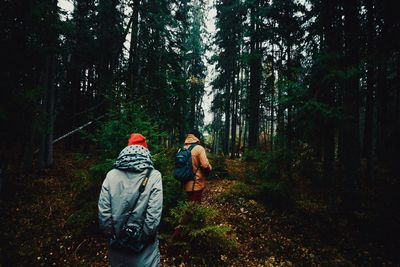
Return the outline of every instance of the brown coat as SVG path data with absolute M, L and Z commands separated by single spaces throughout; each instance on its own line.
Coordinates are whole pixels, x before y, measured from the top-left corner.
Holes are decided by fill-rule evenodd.
M 199 144 L 200 143 L 199 139 L 192 134 L 188 134 L 185 141 L 184 147 L 187 148 L 192 144 L 197 144 L 191 151 L 193 172 L 196 172 L 196 178 L 195 182 L 193 181 L 189 181 L 184 184 L 185 191 L 189 192 L 194 191 L 203 190 L 205 186 L 205 172 L 209 172 L 212 168 L 208 160 L 204 147 Z M 193 182 L 194 183 L 194 190 L 193 187 Z

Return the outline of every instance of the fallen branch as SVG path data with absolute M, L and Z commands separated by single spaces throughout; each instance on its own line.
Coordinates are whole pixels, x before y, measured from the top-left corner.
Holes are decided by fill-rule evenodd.
M 98 120 L 99 120 L 105 116 L 106 115 L 102 115 L 95 119 L 67 133 L 57 138 L 52 141 L 52 144 L 54 144 L 59 141 L 81 130 L 90 125 L 94 122 Z M 34 151 L 34 155 L 35 154 L 39 152 L 39 149 L 38 149 Z

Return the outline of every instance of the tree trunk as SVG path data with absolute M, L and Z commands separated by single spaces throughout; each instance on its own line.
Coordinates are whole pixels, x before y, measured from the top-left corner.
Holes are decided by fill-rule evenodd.
M 358 73 L 359 55 L 359 32 L 358 9 L 358 1 L 344 1 L 343 6 L 345 21 L 344 32 L 345 30 L 345 58 L 344 60 L 347 71 L 351 71 L 352 74 L 345 81 L 345 87 L 343 97 L 343 107 L 346 117 L 343 127 L 343 152 L 344 174 L 343 180 L 344 200 L 345 207 L 349 208 L 353 208 L 356 200 L 355 196 L 359 172 L 360 145 L 359 130 L 359 77 Z
M 254 5 L 251 9 L 251 16 L 250 20 L 251 26 L 250 49 L 250 73 L 249 108 L 249 119 L 248 126 L 249 130 L 248 139 L 248 145 L 249 149 L 256 148 L 258 144 L 259 131 L 260 111 L 260 97 L 261 75 L 262 67 L 261 63 L 262 57 L 258 35 L 258 30 L 256 14 L 257 7 Z
M 278 86 L 278 92 L 277 98 L 278 96 L 277 119 L 277 133 L 279 141 L 278 143 L 279 147 L 279 149 L 283 151 L 284 149 L 284 137 L 285 133 L 284 128 L 284 110 L 282 102 L 282 97 L 283 95 L 282 90 L 282 86 Z M 282 61 L 283 53 L 281 50 L 279 58 L 280 62 L 279 64 L 280 68 L 282 65 Z M 282 76 L 282 73 L 280 69 L 279 72 L 280 72 L 278 77 Z
M 49 34 L 49 39 L 47 40 L 47 49 L 51 51 L 46 56 L 42 73 L 41 86 L 43 88 L 42 105 L 42 115 L 46 123 L 40 133 L 39 160 L 39 171 L 42 171 L 53 163 L 53 142 L 54 122 L 55 86 L 54 88 L 55 64 L 55 54 L 51 50 L 55 49 L 56 44 L 58 37 L 54 30 L 50 29 Z M 49 22 L 50 26 L 54 24 L 58 18 L 57 11 L 57 0 L 51 0 L 52 8 L 51 12 L 52 16 Z
M 286 164 L 288 179 L 292 181 L 292 157 L 291 155 L 293 147 L 293 140 L 292 142 L 293 136 L 293 130 L 292 105 L 290 102 L 288 106 L 287 121 L 287 142 L 285 152 Z M 291 43 L 289 39 L 291 37 L 287 37 L 287 41 L 286 42 L 288 46 L 287 49 L 287 78 L 289 83 L 291 83 L 293 78 L 292 76 L 291 61 Z M 293 94 L 292 90 L 289 85 L 289 89 L 287 93 L 289 97 Z
M 239 130 L 238 137 L 237 154 L 236 156 L 239 157 L 241 157 L 240 153 L 242 144 L 241 145 L 242 141 L 242 137 L 243 129 L 241 112 L 239 112 L 238 121 Z
M 138 89 L 136 86 L 138 85 L 136 81 L 138 79 L 137 72 L 139 68 L 138 60 L 139 52 L 139 16 L 140 0 L 135 0 L 133 4 L 133 15 L 132 13 L 133 18 L 131 30 L 131 38 L 129 54 L 128 67 L 128 88 L 130 88 L 128 96 L 132 101 L 137 97 L 138 93 Z
M 373 177 L 373 170 L 372 161 L 373 155 L 372 151 L 373 129 L 374 92 L 374 71 L 375 69 L 373 57 L 374 51 L 374 35 L 375 37 L 374 12 L 373 7 L 374 5 L 373 0 L 367 0 L 366 4 L 367 6 L 367 57 L 367 92 L 366 99 L 365 122 L 364 134 L 363 147 L 363 155 L 367 160 L 367 178 L 370 182 Z
M 322 35 L 324 39 L 321 50 L 328 55 L 324 65 L 327 66 L 323 69 L 323 73 L 326 78 L 322 81 L 323 90 L 320 95 L 320 100 L 330 108 L 335 108 L 335 86 L 336 80 L 329 78 L 331 71 L 331 66 L 338 66 L 337 59 L 341 52 L 339 47 L 341 39 L 339 38 L 338 27 L 339 22 L 337 20 L 338 15 L 337 12 L 338 7 L 337 1 L 331 1 L 333 0 L 327 2 L 326 7 L 322 12 L 321 17 L 323 27 L 323 31 Z M 333 178 L 333 165 L 335 158 L 335 134 L 336 128 L 333 119 L 326 116 L 322 118 L 323 126 L 322 132 L 323 150 L 323 175 L 328 187 L 332 186 Z
M 225 121 L 224 136 L 223 151 L 224 155 L 228 155 L 229 151 L 229 144 L 230 124 L 230 102 L 231 94 L 230 89 L 231 87 L 229 82 L 225 87 L 225 100 L 224 98 L 225 104 L 225 111 L 224 109 L 225 115 Z
M 238 93 L 237 95 L 238 87 L 238 83 L 236 80 L 236 66 L 234 69 L 234 74 L 232 78 L 232 115 L 231 136 L 231 159 L 235 158 L 236 154 L 236 135 L 237 135 L 236 131 L 238 119 L 237 120 L 238 106 Z
M 272 76 L 270 101 L 271 122 L 270 127 L 270 151 L 273 152 L 274 150 L 274 140 L 273 142 L 274 136 L 274 117 L 275 107 L 274 103 L 275 99 L 275 84 L 274 65 L 274 49 L 272 52 L 273 57 L 272 55 L 271 60 L 271 70 Z
M 49 75 L 50 63 L 50 55 L 47 55 L 45 61 L 41 77 L 41 86 L 43 89 L 42 97 L 41 102 L 41 114 L 46 121 L 46 117 L 48 108 Z M 47 147 L 46 143 L 47 139 L 48 123 L 48 119 L 47 119 L 46 123 L 42 129 L 40 129 L 40 134 L 39 157 L 39 170 L 40 172 L 44 171 L 44 170 L 46 166 L 46 147 Z

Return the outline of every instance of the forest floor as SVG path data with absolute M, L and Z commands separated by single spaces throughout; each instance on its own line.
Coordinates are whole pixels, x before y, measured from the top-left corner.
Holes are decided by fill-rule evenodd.
M 237 254 L 232 258 L 221 256 L 225 266 L 330 266 L 400 266 L 398 262 L 388 259 L 386 254 L 391 250 L 395 252 L 397 245 L 389 242 L 390 249 L 381 241 L 382 237 L 374 239 L 375 235 L 390 233 L 397 237 L 399 232 L 389 232 L 394 229 L 398 230 L 397 225 L 388 225 L 383 217 L 381 223 L 370 223 L 371 215 L 363 211 L 355 212 L 355 218 L 331 212 L 325 199 L 305 194 L 301 197 L 296 197 L 293 206 L 285 210 L 272 208 L 259 197 L 254 197 L 254 190 L 245 187 L 246 167 L 245 162 L 240 160 L 226 160 L 230 179 L 209 180 L 203 205 L 219 210 L 218 222 L 222 222 L 230 226 L 236 239 L 238 248 Z M 186 263 L 188 259 L 174 259 L 164 256 L 163 261 L 166 266 L 191 266 Z M 386 231 L 378 228 L 389 226 Z M 397 223 L 390 219 L 390 224 Z M 165 255 L 166 248 L 162 246 Z M 247 194 L 240 191 L 249 191 Z M 370 230 L 374 233 L 366 233 Z
M 371 219 L 370 215 L 363 212 L 355 213 L 355 219 L 336 218 L 334 213 L 330 213 L 325 204 L 309 196 L 305 198 L 296 200 L 294 207 L 287 211 L 278 211 L 270 208 L 261 200 L 234 194 L 245 176 L 244 162 L 237 160 L 228 160 L 227 164 L 230 178 L 210 180 L 204 197 L 204 205 L 209 206 L 219 211 L 219 219 L 231 227 L 237 242 L 237 253 L 233 258 L 221 256 L 225 266 L 383 266 L 398 266 L 398 259 L 387 255 L 388 251 L 395 251 L 397 244 L 389 242 L 398 238 L 397 232 L 391 232 L 394 236 L 386 243 L 382 241 L 382 237 L 377 235 L 387 234 L 387 230 L 396 228 L 398 219 L 390 220 L 395 226 L 382 223 L 371 223 L 371 220 L 379 219 L 380 213 Z M 108 261 L 105 241 L 99 235 L 90 234 L 79 237 L 74 236 L 67 224 L 76 196 L 76 181 L 81 178 L 75 174 L 93 163 L 89 160 L 76 159 L 76 155 L 56 153 L 55 166 L 44 173 L 27 175 L 15 173 L 13 184 L 15 195 L 1 201 L 0 210 L 2 217 L 0 224 L 1 251 L 0 266 L 107 266 Z M 168 243 L 161 240 L 162 266 L 189 266 L 186 259 L 168 255 Z M 398 188 L 394 186 L 392 194 L 396 194 Z

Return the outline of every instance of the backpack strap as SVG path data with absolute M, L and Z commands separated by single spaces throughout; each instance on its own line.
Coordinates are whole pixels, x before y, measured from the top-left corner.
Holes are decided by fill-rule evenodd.
M 192 193 L 194 190 L 195 183 L 197 179 L 197 175 L 196 174 L 200 167 L 201 166 L 199 166 L 194 173 L 195 176 L 194 177 L 192 188 Z M 191 152 L 193 148 L 198 144 L 195 143 L 193 144 L 191 144 L 188 148 L 189 151 Z
M 198 144 L 191 144 L 188 148 L 189 152 L 190 151 Z

